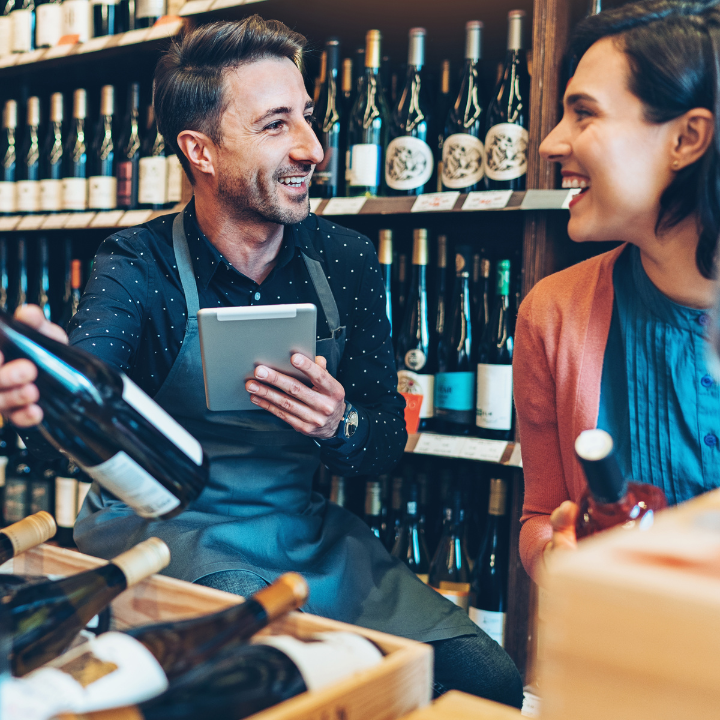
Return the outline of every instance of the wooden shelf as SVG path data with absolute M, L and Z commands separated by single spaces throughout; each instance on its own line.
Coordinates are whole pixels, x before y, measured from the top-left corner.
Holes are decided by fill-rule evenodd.
M 417 433 L 409 436 L 405 452 L 410 453 L 494 463 L 514 467 L 522 467 L 520 443 L 484 439 L 472 437 L 447 435 L 432 433 Z

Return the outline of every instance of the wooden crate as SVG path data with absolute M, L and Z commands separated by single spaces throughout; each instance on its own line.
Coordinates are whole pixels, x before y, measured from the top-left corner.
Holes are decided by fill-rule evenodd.
M 254 720 L 394 720 L 428 704 L 432 694 L 432 648 L 428 645 L 338 622 L 305 613 L 295 612 L 275 622 L 262 632 L 273 634 L 290 634 L 300 638 L 319 632 L 340 630 L 354 632 L 374 641 L 387 654 L 379 665 L 320 691 L 306 693 L 253 716 Z M 238 596 L 156 574 L 124 592 L 112 603 L 114 626 L 118 629 L 163 621 L 178 620 L 218 611 L 242 601 Z M 28 574 L 69 575 L 102 565 L 105 561 L 69 550 L 45 545 L 29 551 L 0 567 L 0 571 Z
M 429 706 L 413 712 L 402 720 L 521 720 L 521 711 L 511 707 L 457 691 L 449 691 Z
M 543 702 L 542 720 L 687 720 L 717 717 L 720 704 L 720 521 L 720 489 L 692 501 L 658 514 L 654 527 L 646 532 L 611 531 L 583 541 L 576 552 L 558 553 L 549 566 L 544 581 L 547 591 L 544 601 L 540 672 Z

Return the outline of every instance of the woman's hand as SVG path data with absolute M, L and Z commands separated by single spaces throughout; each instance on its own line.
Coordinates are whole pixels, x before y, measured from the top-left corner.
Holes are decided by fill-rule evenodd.
M 577 540 L 575 532 L 575 526 L 579 510 L 579 506 L 571 501 L 565 501 L 557 508 L 553 512 L 550 517 L 553 533 L 552 540 L 545 547 L 542 554 L 545 558 L 547 553 L 558 549 L 573 550 L 577 549 Z
M 41 408 L 36 404 L 39 398 L 39 392 L 34 383 L 37 376 L 37 367 L 27 359 L 19 359 L 4 363 L 4 358 L 0 352 L 0 413 L 11 420 L 13 424 L 19 427 L 27 427 L 37 425 L 42 421 L 43 415 Z M 24 305 L 15 312 L 15 318 L 54 339 L 67 344 L 67 335 L 61 327 L 49 322 L 44 316 L 41 309 L 35 305 Z

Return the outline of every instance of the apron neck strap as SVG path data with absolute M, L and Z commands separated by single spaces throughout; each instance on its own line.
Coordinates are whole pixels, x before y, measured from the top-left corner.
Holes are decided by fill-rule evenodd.
M 188 320 L 196 318 L 199 308 L 199 300 L 194 270 L 188 246 L 184 225 L 184 210 L 175 217 L 172 230 L 173 238 L 173 246 L 178 270 L 186 301 L 188 316 Z
M 338 308 L 333 294 L 324 271 L 320 262 L 311 258 L 303 252 L 302 256 L 317 296 L 319 300 L 327 321 L 331 336 L 335 338 L 340 326 L 340 317 Z

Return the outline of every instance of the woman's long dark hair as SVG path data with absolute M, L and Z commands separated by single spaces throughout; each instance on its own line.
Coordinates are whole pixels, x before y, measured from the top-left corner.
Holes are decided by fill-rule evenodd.
M 702 158 L 679 171 L 661 198 L 661 208 L 656 231 L 672 227 L 689 216 L 696 215 L 701 233 L 696 254 L 696 265 L 705 278 L 713 277 L 720 222 L 720 0 L 695 1 L 679 0 L 642 0 L 586 18 L 577 27 L 570 42 L 570 52 L 578 61 L 591 45 L 605 37 L 615 37 L 619 47 L 627 56 L 630 67 L 629 90 L 644 103 L 646 120 L 660 124 L 676 118 L 694 108 L 706 108 L 714 114 L 715 124 L 712 142 Z

